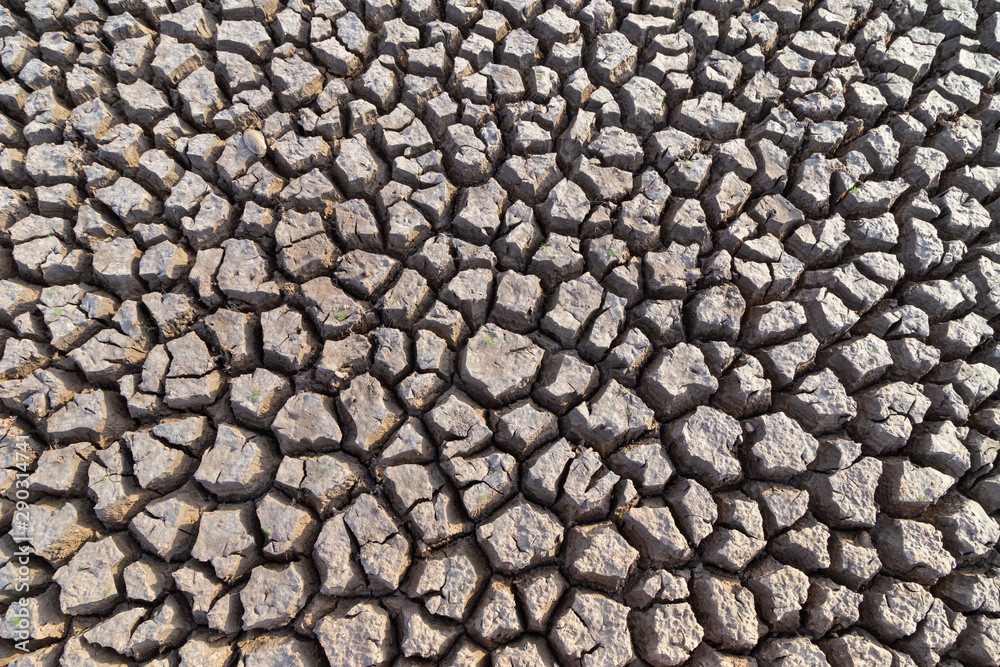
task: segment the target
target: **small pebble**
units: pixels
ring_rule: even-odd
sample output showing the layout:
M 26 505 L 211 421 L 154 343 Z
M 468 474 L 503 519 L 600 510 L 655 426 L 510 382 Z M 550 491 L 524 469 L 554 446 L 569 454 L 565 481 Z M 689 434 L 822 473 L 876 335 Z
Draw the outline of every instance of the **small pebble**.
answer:
M 267 150 L 267 145 L 264 136 L 258 130 L 252 129 L 247 129 L 243 136 L 243 140 L 247 147 L 257 156 L 263 156 Z

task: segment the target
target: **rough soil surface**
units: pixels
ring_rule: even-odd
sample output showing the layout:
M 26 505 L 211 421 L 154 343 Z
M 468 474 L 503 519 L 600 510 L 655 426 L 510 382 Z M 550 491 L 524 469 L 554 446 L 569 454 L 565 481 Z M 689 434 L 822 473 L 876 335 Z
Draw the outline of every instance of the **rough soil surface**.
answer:
M 0 664 L 18 667 L 992 667 L 1000 663 L 1000 345 L 1000 0 L 286 0 L 0 0 Z

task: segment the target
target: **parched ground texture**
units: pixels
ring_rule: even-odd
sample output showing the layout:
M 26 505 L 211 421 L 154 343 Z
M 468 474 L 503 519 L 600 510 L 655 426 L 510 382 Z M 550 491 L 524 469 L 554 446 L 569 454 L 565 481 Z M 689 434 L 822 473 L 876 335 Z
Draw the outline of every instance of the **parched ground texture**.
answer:
M 1000 400 L 1000 198 L 1000 0 L 645 0 L 47 0 L 0 0 L 0 492 L 0 664 L 21 667 L 630 667 L 992 667 L 1000 663 Z

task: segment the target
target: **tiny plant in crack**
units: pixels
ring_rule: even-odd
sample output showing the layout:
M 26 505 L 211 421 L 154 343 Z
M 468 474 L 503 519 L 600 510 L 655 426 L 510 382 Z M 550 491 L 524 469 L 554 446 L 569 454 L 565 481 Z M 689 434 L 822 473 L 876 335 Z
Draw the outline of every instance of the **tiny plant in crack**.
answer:
M 255 401 L 259 399 L 262 392 L 258 389 L 252 389 L 249 394 L 249 396 L 250 400 Z
M 262 535 L 263 534 L 266 538 L 270 533 L 270 529 L 265 526 L 261 528 Z
M 495 341 L 494 337 L 490 334 L 486 334 L 484 338 L 484 346 L 492 346 L 495 342 Z
M 346 310 L 343 308 L 339 308 L 336 312 L 335 316 L 338 321 L 344 321 L 347 316 Z

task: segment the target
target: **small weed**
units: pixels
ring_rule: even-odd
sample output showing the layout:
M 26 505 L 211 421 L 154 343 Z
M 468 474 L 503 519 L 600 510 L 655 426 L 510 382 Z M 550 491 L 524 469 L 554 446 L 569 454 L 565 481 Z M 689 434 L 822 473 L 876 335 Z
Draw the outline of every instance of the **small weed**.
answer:
M 101 482 L 107 482 L 109 478 L 107 477 L 109 476 L 105 475 L 99 480 L 99 484 Z
M 111 589 L 110 588 L 106 588 L 102 590 L 102 595 L 104 598 L 109 597 L 111 593 Z
M 338 321 L 342 321 L 346 319 L 347 315 L 345 308 L 339 308 L 336 313 L 335 316 Z
M 254 389 L 250 391 L 249 396 L 250 400 L 255 401 L 259 399 L 261 395 L 261 391 L 258 389 Z
M 547 250 L 548 246 L 547 242 L 544 242 L 540 244 L 539 249 L 541 251 Z
M 331 471 L 331 466 L 327 465 L 322 468 L 323 471 L 328 473 L 329 472 Z
M 688 160 L 685 162 L 685 166 L 688 168 L 692 168 L 694 163 L 693 162 L 692 160 Z
M 922 503 L 928 503 L 929 501 L 928 497 L 924 494 L 920 494 L 918 497 L 918 501 Z
M 55 318 L 59 318 L 62 317 L 62 310 L 63 309 L 59 308 L 54 311 L 53 312 Z
M 856 185 L 851 188 L 850 188 L 849 192 L 852 194 L 858 194 L 859 192 L 859 186 Z
M 614 249 L 609 249 L 608 251 L 608 255 L 610 258 L 614 258 L 616 257 L 616 253 Z
M 493 336 L 489 334 L 486 334 L 484 338 L 484 346 L 490 346 L 494 344 L 495 340 Z
M 54 237 L 54 234 L 50 233 L 45 236 L 46 240 Z
M 265 526 L 261 528 L 261 531 L 264 536 L 268 536 L 270 533 L 270 529 Z
M 52 298 L 56 295 L 56 291 L 54 288 L 50 288 L 47 292 L 48 297 Z
M 632 415 L 632 411 L 629 409 L 627 409 L 626 412 L 626 416 L 630 418 Z

